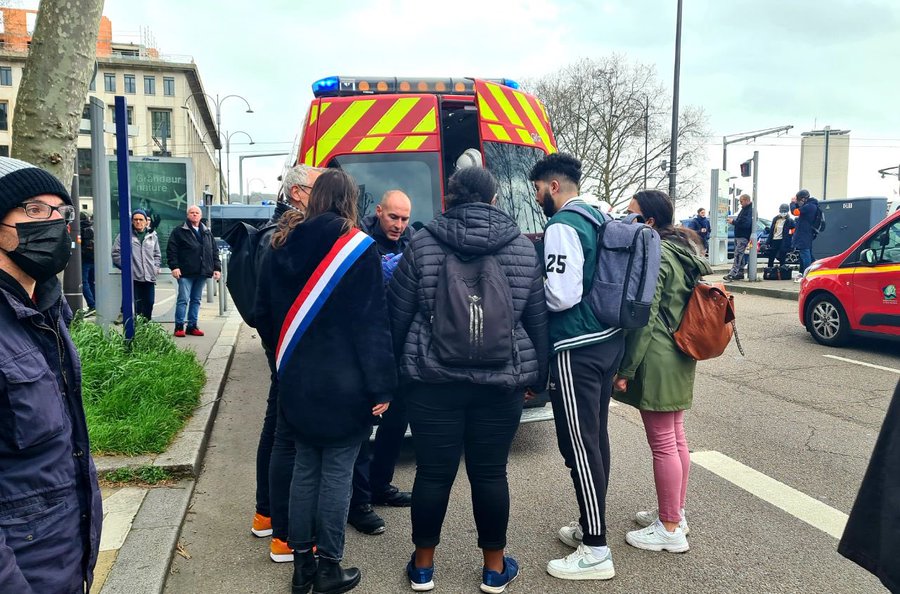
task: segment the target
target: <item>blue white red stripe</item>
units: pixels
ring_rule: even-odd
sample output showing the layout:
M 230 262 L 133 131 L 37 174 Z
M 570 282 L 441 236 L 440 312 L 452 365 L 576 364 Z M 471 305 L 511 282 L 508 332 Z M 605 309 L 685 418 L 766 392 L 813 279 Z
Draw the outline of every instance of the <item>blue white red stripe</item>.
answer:
M 334 289 L 347 271 L 375 240 L 358 229 L 353 229 L 340 237 L 310 277 L 289 310 L 282 327 L 276 350 L 276 369 L 280 375 L 283 362 L 287 361 L 301 338 L 323 306 Z

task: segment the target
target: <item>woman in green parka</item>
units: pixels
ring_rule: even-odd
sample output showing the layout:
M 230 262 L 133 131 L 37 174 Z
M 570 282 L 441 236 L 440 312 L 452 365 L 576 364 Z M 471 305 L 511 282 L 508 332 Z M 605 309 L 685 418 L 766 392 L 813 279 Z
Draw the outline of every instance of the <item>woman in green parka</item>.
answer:
M 655 551 L 684 552 L 690 549 L 686 537 L 689 529 L 683 513 L 690 465 L 690 457 L 683 426 L 684 411 L 691 408 L 696 362 L 677 348 L 667 326 L 666 319 L 675 327 L 681 319 L 695 280 L 712 271 L 702 256 L 704 243 L 696 233 L 686 228 L 674 228 L 674 207 L 667 193 L 656 190 L 642 190 L 635 195 L 628 207 L 630 212 L 642 215 L 646 223 L 658 232 L 662 240 L 660 273 L 647 327 L 627 331 L 624 356 L 615 381 L 613 398 L 640 410 L 653 458 L 653 466 L 659 510 L 638 512 L 634 519 L 645 528 L 629 532 L 625 541 L 638 548 Z

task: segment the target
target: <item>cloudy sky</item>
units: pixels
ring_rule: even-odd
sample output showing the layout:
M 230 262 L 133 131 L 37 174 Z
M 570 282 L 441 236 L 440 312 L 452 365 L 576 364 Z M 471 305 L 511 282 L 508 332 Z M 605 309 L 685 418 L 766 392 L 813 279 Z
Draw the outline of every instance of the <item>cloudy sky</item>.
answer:
M 247 115 L 238 100 L 223 103 L 223 129 L 248 131 L 257 142 L 252 146 L 232 141 L 233 184 L 236 190 L 237 154 L 289 151 L 305 115 L 313 81 L 329 75 L 468 76 L 526 79 L 541 76 L 582 57 L 601 57 L 616 52 L 640 62 L 655 65 L 662 81 L 671 86 L 674 55 L 676 0 L 457 0 L 448 3 L 423 0 L 259 0 L 239 3 L 210 0 L 107 0 L 104 13 L 112 20 L 114 38 L 139 41 L 141 28 L 150 30 L 162 54 L 191 55 L 198 65 L 208 94 L 242 94 L 257 113 Z M 764 212 L 795 193 L 799 179 L 800 132 L 828 126 L 852 130 L 849 194 L 898 196 L 898 178 L 881 180 L 876 170 L 900 164 L 900 67 L 900 3 L 895 0 L 684 0 L 681 102 L 704 107 L 713 134 L 709 139 L 710 167 L 721 167 L 721 135 L 791 124 L 795 127 L 786 137 L 761 139 L 755 144 L 729 146 L 730 168 L 760 150 L 760 197 Z M 245 179 L 261 178 L 271 192 L 283 163 L 277 158 L 245 160 Z M 263 181 L 254 181 L 253 190 L 261 189 Z

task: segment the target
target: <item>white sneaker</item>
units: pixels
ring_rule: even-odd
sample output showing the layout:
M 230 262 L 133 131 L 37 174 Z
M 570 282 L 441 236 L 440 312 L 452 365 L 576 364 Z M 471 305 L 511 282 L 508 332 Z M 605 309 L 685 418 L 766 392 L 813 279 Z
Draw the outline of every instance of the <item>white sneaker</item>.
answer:
M 659 518 L 658 509 L 653 510 L 640 511 L 635 514 L 635 520 L 637 524 L 643 527 L 647 527 L 655 523 Z M 689 535 L 690 530 L 683 511 L 679 525 L 685 536 Z
M 676 553 L 682 553 L 689 550 L 689 544 L 681 528 L 677 526 L 674 532 L 669 532 L 658 519 L 655 523 L 645 528 L 626 533 L 625 541 L 636 548 L 653 551 L 666 551 Z
M 559 529 L 558 534 L 559 540 L 568 546 L 573 548 L 577 548 L 582 544 L 583 532 L 579 522 L 575 521 Z
M 580 544 L 574 552 L 564 558 L 552 560 L 547 564 L 547 572 L 554 577 L 567 580 L 608 580 L 614 577 L 615 573 L 611 552 L 603 559 L 595 559 L 590 547 Z

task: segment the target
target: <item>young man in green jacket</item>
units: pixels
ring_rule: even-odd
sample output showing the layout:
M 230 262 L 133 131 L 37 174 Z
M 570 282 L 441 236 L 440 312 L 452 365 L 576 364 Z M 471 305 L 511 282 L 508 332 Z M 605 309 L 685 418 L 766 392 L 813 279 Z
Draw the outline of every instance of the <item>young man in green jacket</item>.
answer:
M 557 153 L 547 156 L 534 165 L 530 173 L 538 202 L 549 219 L 544 232 L 545 293 L 548 306 L 552 349 L 550 391 L 556 426 L 559 449 L 572 476 L 580 514 L 579 520 L 561 528 L 558 535 L 561 541 L 577 549 L 573 554 L 548 562 L 547 572 L 557 578 L 570 580 L 609 579 L 614 576 L 613 560 L 606 539 L 605 502 L 610 466 L 610 455 L 607 423 L 613 378 L 623 354 L 623 339 L 621 329 L 607 326 L 598 321 L 584 297 L 590 290 L 596 261 L 597 235 L 593 226 L 578 213 L 562 210 L 570 202 L 584 208 L 591 208 L 579 193 L 582 163 L 570 155 Z

